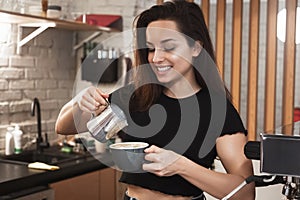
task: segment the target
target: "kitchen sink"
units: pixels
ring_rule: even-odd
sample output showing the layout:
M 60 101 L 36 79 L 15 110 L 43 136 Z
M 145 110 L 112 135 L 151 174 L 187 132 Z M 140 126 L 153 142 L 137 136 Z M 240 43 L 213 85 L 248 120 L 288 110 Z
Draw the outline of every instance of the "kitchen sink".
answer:
M 42 162 L 48 164 L 57 164 L 66 162 L 86 157 L 90 155 L 91 154 L 85 153 L 86 154 L 78 153 L 65 153 L 60 151 L 59 148 L 49 147 L 51 148 L 46 149 L 42 152 L 37 152 L 36 150 L 24 151 L 22 153 L 5 156 L 1 156 L 1 157 L 0 161 L 5 162 L 7 162 L 19 164 L 26 164 L 36 162 Z

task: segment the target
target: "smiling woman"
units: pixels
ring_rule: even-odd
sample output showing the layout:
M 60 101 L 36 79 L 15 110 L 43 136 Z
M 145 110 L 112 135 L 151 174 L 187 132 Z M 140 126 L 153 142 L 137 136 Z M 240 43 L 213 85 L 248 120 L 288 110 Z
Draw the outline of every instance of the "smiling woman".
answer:
M 174 0 L 149 8 L 136 17 L 135 26 L 135 59 L 133 83 L 122 87 L 110 94 L 106 94 L 96 87 L 88 87 L 63 107 L 56 123 L 56 131 L 61 134 L 68 134 L 76 130 L 86 131 L 86 123 L 90 120 L 91 114 L 103 114 L 106 108 L 106 97 L 113 104 L 123 110 L 129 125 L 118 133 L 123 142 L 146 142 L 150 146 L 144 150 L 146 161 L 143 165 L 143 172 L 133 172 L 129 169 L 124 171 L 119 181 L 127 185 L 127 191 L 124 199 L 145 200 L 156 199 L 179 200 L 205 200 L 204 192 L 220 199 L 230 192 L 246 178 L 253 174 L 252 163 L 244 156 L 243 151 L 244 146 L 247 141 L 247 132 L 237 111 L 231 102 L 230 96 L 218 73 L 212 44 L 201 9 L 197 4 L 184 1 Z M 253 200 L 255 196 L 254 184 L 249 184 L 233 197 L 233 199 Z M 220 173 L 210 169 L 217 155 L 226 169 L 227 173 Z

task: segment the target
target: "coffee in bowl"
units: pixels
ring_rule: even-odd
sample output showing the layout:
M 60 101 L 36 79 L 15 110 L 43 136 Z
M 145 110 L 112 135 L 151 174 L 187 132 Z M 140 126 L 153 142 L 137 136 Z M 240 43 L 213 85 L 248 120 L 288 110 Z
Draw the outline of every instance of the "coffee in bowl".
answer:
M 142 142 L 119 142 L 121 143 L 116 143 L 109 146 L 110 151 L 112 155 L 112 158 L 115 164 L 121 171 L 130 172 L 143 172 L 142 165 L 146 162 L 144 158 L 145 156 L 144 149 L 146 149 L 149 145 L 148 143 Z
M 110 148 L 117 149 L 135 150 L 136 150 L 147 147 L 148 145 L 149 147 L 148 143 L 140 142 L 119 142 L 121 143 L 117 143 L 110 145 Z

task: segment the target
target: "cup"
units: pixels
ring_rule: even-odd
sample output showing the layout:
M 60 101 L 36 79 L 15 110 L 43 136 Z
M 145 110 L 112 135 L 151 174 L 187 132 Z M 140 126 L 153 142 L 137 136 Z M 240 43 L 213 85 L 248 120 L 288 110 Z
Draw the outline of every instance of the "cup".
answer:
M 116 143 L 109 146 L 110 151 L 112 155 L 112 159 L 117 167 L 122 171 L 127 172 L 133 172 L 137 173 L 140 172 L 144 172 L 143 168 L 142 170 L 142 165 L 147 161 L 144 159 L 145 155 L 144 151 L 149 145 L 150 144 L 143 142 L 119 142 L 121 143 Z

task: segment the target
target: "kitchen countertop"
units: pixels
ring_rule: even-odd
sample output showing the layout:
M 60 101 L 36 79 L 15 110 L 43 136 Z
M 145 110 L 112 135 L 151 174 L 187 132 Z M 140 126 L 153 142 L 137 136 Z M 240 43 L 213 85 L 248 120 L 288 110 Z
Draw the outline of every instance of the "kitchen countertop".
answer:
M 102 169 L 107 168 L 107 165 L 103 164 L 98 160 L 104 161 L 107 163 L 111 163 L 109 155 L 104 154 L 98 154 L 94 156 L 85 156 L 65 163 L 57 164 L 60 168 L 60 169 L 52 171 L 33 169 L 28 168 L 26 164 L 19 164 L 6 162 L 0 159 L 0 199 L 12 193 L 22 190 L 28 189 L 39 186 L 46 186 L 49 184 L 80 175 Z

